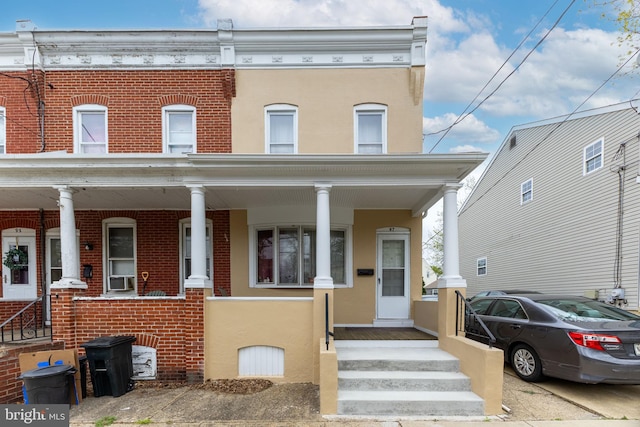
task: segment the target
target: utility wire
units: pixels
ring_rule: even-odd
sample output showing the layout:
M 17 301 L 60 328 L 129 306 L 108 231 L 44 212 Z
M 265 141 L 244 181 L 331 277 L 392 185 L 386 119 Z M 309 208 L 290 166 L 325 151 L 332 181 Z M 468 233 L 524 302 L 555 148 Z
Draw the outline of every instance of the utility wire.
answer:
M 467 206 L 466 205 L 461 209 L 460 213 L 472 206 L 489 192 L 493 188 L 499 183 L 532 153 L 537 148 L 543 143 L 561 126 L 566 122 L 591 98 L 616 75 L 634 58 L 640 53 L 640 49 L 639 49 L 632 55 L 621 65 L 599 86 L 580 103 L 572 112 L 565 116 L 562 121 L 558 122 L 554 128 L 537 143 L 517 162 L 510 168 L 483 193 L 479 196 Z M 468 201 L 474 192 L 472 191 L 468 199 Z
M 434 150 L 454 126 L 460 123 L 474 112 L 500 89 L 505 82 L 518 70 L 535 50 L 545 41 L 548 36 L 557 26 L 564 16 L 575 2 L 575 0 L 571 0 L 570 4 L 567 6 L 552 26 L 536 44 L 525 56 L 520 62 L 494 89 L 472 109 L 467 112 L 469 108 L 496 76 L 501 69 L 507 64 L 509 60 L 516 52 L 553 8 L 557 3 L 557 1 L 553 4 L 514 50 L 511 54 L 465 109 L 449 127 L 436 132 L 426 134 L 425 136 L 436 134 L 444 132 L 429 152 L 430 154 Z

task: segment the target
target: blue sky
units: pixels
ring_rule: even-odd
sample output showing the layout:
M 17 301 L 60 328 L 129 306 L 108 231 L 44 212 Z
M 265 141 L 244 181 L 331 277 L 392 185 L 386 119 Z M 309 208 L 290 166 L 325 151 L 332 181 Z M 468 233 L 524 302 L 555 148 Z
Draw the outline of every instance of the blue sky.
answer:
M 593 0 L 267 0 L 113 0 L 106 1 L 47 0 L 31 0 L 27 2 L 4 2 L 0 24 L 0 32 L 14 32 L 17 19 L 31 19 L 40 29 L 215 28 L 217 18 L 232 18 L 236 27 L 391 25 L 408 25 L 413 16 L 424 15 L 429 17 L 424 105 L 424 132 L 428 134 L 447 128 L 478 95 L 473 112 L 442 138 L 442 133 L 428 136 L 425 141 L 425 152 L 458 152 L 468 150 L 495 152 L 513 126 L 572 112 L 579 105 L 619 67 L 621 55 L 627 50 L 616 43 L 617 33 L 612 23 L 600 16 L 604 10 L 593 5 Z M 636 78 L 626 75 L 614 79 L 587 102 L 583 108 L 603 106 L 629 99 L 640 87 Z M 494 94 L 488 95 L 496 88 L 495 84 L 480 92 L 528 33 L 534 31 L 506 65 L 495 81 L 502 82 L 508 73 L 514 72 Z M 564 17 L 522 65 L 517 65 L 567 9 Z

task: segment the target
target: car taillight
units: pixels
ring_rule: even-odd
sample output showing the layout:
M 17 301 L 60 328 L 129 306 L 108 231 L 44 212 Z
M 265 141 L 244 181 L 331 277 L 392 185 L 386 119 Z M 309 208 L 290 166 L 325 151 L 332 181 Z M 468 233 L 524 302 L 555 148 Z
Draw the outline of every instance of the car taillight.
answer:
M 608 344 L 620 344 L 621 342 L 617 336 L 609 335 L 598 334 L 579 332 L 568 332 L 570 338 L 578 345 L 597 350 L 604 351 L 606 350 L 602 345 L 606 346 Z

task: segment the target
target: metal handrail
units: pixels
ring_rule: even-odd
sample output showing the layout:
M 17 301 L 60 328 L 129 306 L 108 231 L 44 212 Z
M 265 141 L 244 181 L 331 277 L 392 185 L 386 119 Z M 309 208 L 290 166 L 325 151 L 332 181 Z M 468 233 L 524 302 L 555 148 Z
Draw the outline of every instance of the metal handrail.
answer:
M 496 340 L 495 336 L 491 332 L 466 299 L 457 289 L 455 292 L 457 296 L 456 303 L 456 337 L 459 331 L 465 333 L 465 335 L 471 335 L 487 339 L 489 348 L 493 348 L 495 344 Z M 468 332 L 465 327 L 465 321 L 467 309 L 478 322 L 482 328 L 485 335 Z M 460 310 L 460 301 L 462 301 L 465 310 Z M 462 324 L 462 329 L 459 328 Z
M 50 299 L 46 301 L 47 296 L 44 295 L 32 301 L 23 308 L 0 325 L 0 342 L 21 341 L 33 339 L 47 336 L 46 318 L 43 313 L 38 315 L 39 311 L 37 303 L 42 302 L 42 309 L 48 309 L 50 306 Z M 5 330 L 9 326 L 10 330 L 10 340 L 5 339 Z M 19 331 L 19 338 L 16 337 L 16 331 Z M 27 310 L 33 307 L 32 313 Z M 53 336 L 50 331 L 48 336 Z M 18 327 L 14 324 L 18 322 Z M 39 335 L 39 329 L 41 329 L 41 333 Z
M 328 293 L 325 293 L 325 339 L 326 349 L 329 350 L 330 335 L 332 338 L 335 334 L 331 331 L 329 331 L 329 298 Z

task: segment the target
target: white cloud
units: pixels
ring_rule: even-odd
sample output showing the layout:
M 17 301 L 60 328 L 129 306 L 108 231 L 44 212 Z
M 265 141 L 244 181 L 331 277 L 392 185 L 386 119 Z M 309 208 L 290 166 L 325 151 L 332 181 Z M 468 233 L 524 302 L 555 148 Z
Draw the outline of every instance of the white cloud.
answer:
M 455 140 L 464 143 L 484 144 L 495 143 L 500 138 L 500 134 L 497 130 L 493 129 L 472 114 L 470 114 L 457 124 L 447 133 L 446 138 Z M 441 116 L 431 118 L 423 117 L 423 132 L 428 135 L 446 129 L 458 119 L 458 115 L 452 113 L 448 113 Z M 431 139 L 439 139 L 443 133 L 438 133 L 428 137 Z

